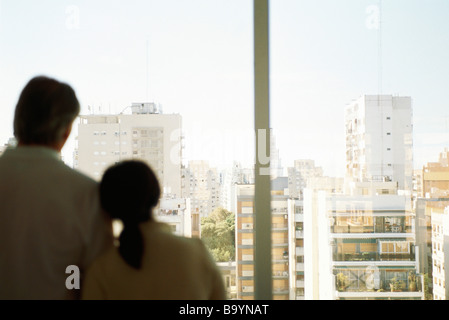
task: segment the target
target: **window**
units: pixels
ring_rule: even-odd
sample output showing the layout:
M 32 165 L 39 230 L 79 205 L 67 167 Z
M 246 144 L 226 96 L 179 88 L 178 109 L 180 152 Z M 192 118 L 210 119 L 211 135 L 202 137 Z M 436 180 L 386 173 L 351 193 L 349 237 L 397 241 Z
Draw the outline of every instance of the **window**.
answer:
M 405 253 L 409 253 L 410 251 L 410 246 L 408 242 L 404 241 L 381 241 L 380 243 L 380 247 L 381 253 L 388 254 Z
M 136 1 L 131 5 L 103 0 L 73 5 L 80 10 L 68 11 L 65 3 L 52 4 L 25 0 L 18 5 L 13 1 L 1 1 L 0 28 L 0 104 L 13 107 L 23 81 L 37 73 L 49 73 L 74 85 L 81 102 L 81 114 L 93 119 L 80 118 L 63 150 L 64 160 L 78 168 L 88 165 L 95 179 L 101 178 L 100 170 L 122 158 L 146 158 L 168 180 L 163 185 L 167 195 L 170 183 L 176 184 L 180 198 L 190 196 L 198 211 L 192 210 L 192 236 L 200 236 L 200 218 L 208 214 L 205 203 L 215 197 L 215 202 L 234 210 L 244 235 L 257 228 L 255 221 L 243 222 L 243 218 L 254 218 L 261 202 L 278 202 L 263 225 L 270 228 L 276 216 L 288 218 L 276 222 L 275 245 L 283 251 L 299 252 L 289 260 L 289 278 L 294 274 L 298 281 L 309 275 L 296 275 L 293 265 L 298 256 L 309 262 L 319 261 L 338 251 L 330 241 L 326 252 L 321 252 L 321 241 L 330 237 L 324 230 L 330 226 L 335 237 L 349 237 L 352 259 L 358 259 L 361 240 L 369 237 L 377 247 L 375 254 L 412 254 L 414 242 L 402 234 L 416 231 L 417 209 L 413 203 L 392 213 L 381 212 L 386 202 L 377 207 L 379 197 L 399 197 L 407 193 L 415 198 L 443 198 L 432 189 L 413 192 L 413 179 L 426 164 L 438 162 L 447 133 L 446 100 L 449 47 L 441 40 L 449 37 L 445 14 L 449 9 L 445 0 L 427 6 L 423 1 L 295 0 L 269 1 L 269 25 L 262 17 L 261 1 L 240 0 L 216 1 L 202 0 L 176 1 L 172 0 Z M 264 174 L 255 171 L 254 159 L 267 160 L 267 154 L 256 154 L 254 123 L 255 116 L 268 119 L 270 128 L 259 141 L 270 141 L 271 168 Z M 246 297 L 254 298 L 258 276 L 254 261 L 257 240 L 253 237 L 242 242 L 253 250 L 245 252 L 245 284 L 237 280 L 237 287 Z M 254 32 L 269 26 L 269 61 L 254 61 L 254 40 L 260 49 L 265 44 L 264 37 L 254 39 Z M 136 102 L 140 113 L 148 109 L 158 120 L 154 130 L 144 121 L 126 122 Z M 0 118 L 1 145 L 12 136 L 12 111 L 5 107 Z M 310 220 L 310 212 L 319 208 L 338 218 L 328 224 L 326 220 Z M 309 298 L 327 299 L 305 288 L 288 288 Z M 162 119 L 173 114 L 181 115 L 176 130 Z M 340 205 L 350 196 L 353 212 L 342 211 Z M 172 139 L 181 147 L 177 157 L 166 143 Z M 386 284 L 398 270 L 383 273 L 379 281 Z M 277 279 L 276 289 L 297 281 Z M 283 290 L 277 290 L 275 299 L 292 298 Z M 258 85 L 269 70 L 269 86 Z M 168 166 L 174 157 L 182 163 L 174 169 Z M 294 242 L 282 237 L 292 231 L 295 235 Z M 202 177 L 207 171 L 216 177 L 210 179 Z M 82 131 L 82 125 L 92 124 L 92 129 Z M 348 279 L 361 279 L 358 271 Z M 262 247 L 262 253 L 269 257 L 270 250 Z M 188 179 L 172 178 L 173 172 Z M 318 266 L 309 265 L 307 270 L 319 270 Z M 296 243 L 296 248 L 287 248 L 290 242 Z M 193 164 L 194 159 L 208 163 Z M 261 196 L 259 190 L 272 192 Z M 309 260 L 305 254 L 316 254 Z M 258 14 L 253 21 L 253 8 Z M 430 243 L 431 248 L 437 249 L 436 243 Z M 315 282 L 312 289 L 323 285 Z M 216 187 L 207 184 L 215 180 Z M 273 263 L 271 269 L 281 267 Z

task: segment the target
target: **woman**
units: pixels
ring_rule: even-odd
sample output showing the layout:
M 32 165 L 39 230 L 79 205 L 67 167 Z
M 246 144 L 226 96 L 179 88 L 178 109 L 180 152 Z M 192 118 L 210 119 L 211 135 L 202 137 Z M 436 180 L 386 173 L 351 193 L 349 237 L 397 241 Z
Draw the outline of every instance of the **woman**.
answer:
M 118 246 L 113 248 L 96 260 L 88 271 L 82 285 L 83 299 L 111 299 L 115 300 L 134 299 L 191 300 L 226 299 L 224 286 L 221 274 L 211 256 L 200 239 L 179 237 L 173 234 L 162 224 L 155 221 L 151 211 L 157 206 L 160 195 L 160 186 L 154 173 L 145 163 L 138 161 L 124 161 L 109 168 L 105 173 L 100 184 L 100 197 L 103 208 L 113 219 L 120 219 L 123 223 L 123 229 L 119 237 Z

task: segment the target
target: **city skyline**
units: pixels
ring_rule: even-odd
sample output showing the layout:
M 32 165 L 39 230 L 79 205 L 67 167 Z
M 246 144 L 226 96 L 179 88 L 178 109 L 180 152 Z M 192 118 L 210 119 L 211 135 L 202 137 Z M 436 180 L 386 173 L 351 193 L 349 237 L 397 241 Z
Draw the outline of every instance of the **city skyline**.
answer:
M 0 0 L 0 142 L 5 144 L 12 135 L 13 112 L 20 90 L 31 77 L 40 74 L 54 76 L 73 85 L 80 99 L 83 114 L 89 114 L 88 106 L 117 114 L 134 102 L 154 102 L 162 104 L 165 114 L 176 113 L 182 115 L 186 139 L 185 155 L 190 159 L 207 159 L 212 156 L 219 160 L 230 154 L 240 156 L 253 148 L 252 1 L 137 1 L 128 6 L 118 1 L 42 1 L 38 3 L 31 1 L 19 2 Z M 364 94 L 391 94 L 412 97 L 414 136 L 414 167 L 419 168 L 427 162 L 434 161 L 443 148 L 449 145 L 447 104 L 445 100 L 446 75 L 449 69 L 447 60 L 449 28 L 444 16 L 449 4 L 440 0 L 426 6 L 420 1 L 344 1 L 274 1 L 270 2 L 271 80 L 271 121 L 283 165 L 291 167 L 293 159 L 314 159 L 324 170 L 326 175 L 343 176 L 345 167 L 344 138 L 344 106 Z M 64 153 L 66 159 L 70 156 L 76 132 L 73 132 Z
M 431 7 L 418 0 L 383 1 L 379 0 L 274 0 L 269 3 L 270 60 L 269 65 L 270 87 L 269 98 L 270 112 L 254 106 L 254 83 L 253 34 L 253 0 L 136 0 L 129 4 L 119 0 L 31 1 L 0 0 L 0 150 L 12 135 L 12 119 L 18 94 L 30 77 L 43 74 L 71 84 L 80 100 L 81 111 L 68 142 L 62 151 L 64 162 L 100 181 L 106 167 L 125 159 L 140 159 L 152 167 L 162 188 L 160 205 L 153 214 L 179 235 L 202 238 L 202 220 L 221 207 L 222 229 L 213 232 L 217 239 L 224 233 L 235 249 L 235 260 L 226 254 L 218 261 L 227 262 L 225 278 L 230 292 L 238 299 L 272 299 L 425 299 L 436 288 L 434 299 L 446 298 L 444 264 L 449 222 L 446 194 L 449 183 L 448 153 L 449 137 L 447 100 L 445 94 L 449 64 L 449 25 L 446 21 L 449 3 L 444 0 L 432 0 Z M 259 177 L 271 171 L 250 170 L 255 156 L 269 158 L 264 152 L 255 155 L 254 113 L 258 111 L 271 120 L 261 133 L 272 136 L 272 178 Z M 184 168 L 178 162 L 182 149 Z M 115 189 L 119 192 L 128 186 L 123 184 Z M 281 164 L 285 174 L 278 173 Z

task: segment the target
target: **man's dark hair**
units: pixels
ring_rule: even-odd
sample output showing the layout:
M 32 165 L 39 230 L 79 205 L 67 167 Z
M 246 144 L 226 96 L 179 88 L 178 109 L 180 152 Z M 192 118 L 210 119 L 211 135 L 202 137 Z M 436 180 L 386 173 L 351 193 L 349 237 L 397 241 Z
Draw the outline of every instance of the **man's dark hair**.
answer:
M 53 144 L 60 141 L 63 137 L 65 131 L 72 123 L 78 115 L 80 111 L 80 106 L 74 90 L 67 84 L 44 76 L 39 76 L 30 80 L 21 93 L 15 110 L 14 125 L 14 134 L 19 143 L 28 144 L 41 144 L 46 145 Z

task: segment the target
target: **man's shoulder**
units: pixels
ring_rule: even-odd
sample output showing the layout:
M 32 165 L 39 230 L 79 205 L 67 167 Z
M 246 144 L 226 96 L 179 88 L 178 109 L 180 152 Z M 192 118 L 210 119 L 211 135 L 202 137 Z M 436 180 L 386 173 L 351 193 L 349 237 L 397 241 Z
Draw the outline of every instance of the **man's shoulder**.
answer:
M 75 168 L 73 168 L 62 162 L 59 162 L 59 164 L 57 168 L 56 169 L 61 171 L 61 173 L 65 174 L 74 178 L 74 179 L 87 180 L 85 181 L 95 182 L 95 180 L 87 175 L 81 171 Z
M 91 177 L 77 169 L 71 167 L 59 158 L 57 153 L 53 150 L 43 147 L 23 147 L 19 148 L 7 148 L 1 156 L 0 154 L 0 166 L 3 171 L 8 171 L 14 168 L 17 170 L 27 170 L 31 172 L 42 172 L 43 174 L 58 175 L 62 175 L 65 179 L 69 179 L 88 184 L 96 184 L 96 181 Z
M 78 170 L 70 167 L 65 164 L 61 162 L 61 163 L 54 169 L 60 171 L 60 175 L 61 174 L 70 181 L 74 183 L 81 184 L 87 186 L 97 186 L 98 184 L 99 183 L 92 178 Z

